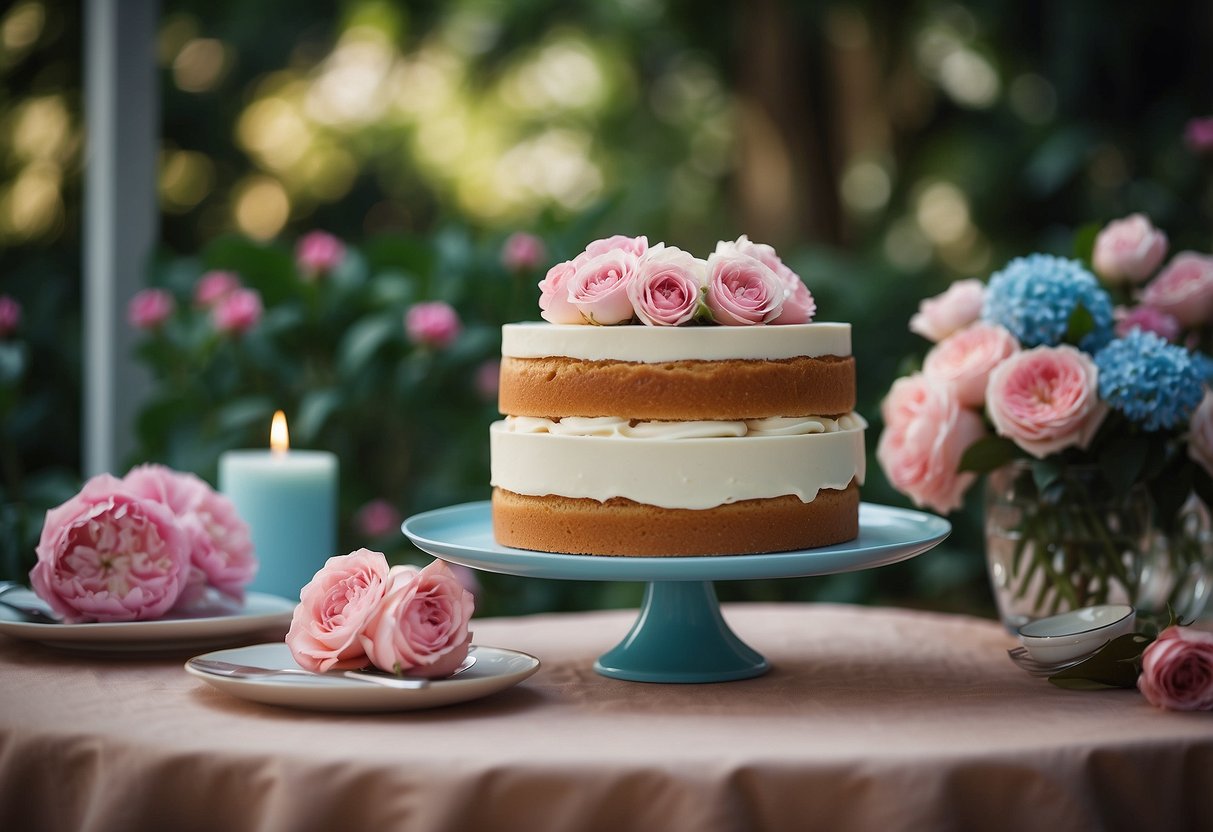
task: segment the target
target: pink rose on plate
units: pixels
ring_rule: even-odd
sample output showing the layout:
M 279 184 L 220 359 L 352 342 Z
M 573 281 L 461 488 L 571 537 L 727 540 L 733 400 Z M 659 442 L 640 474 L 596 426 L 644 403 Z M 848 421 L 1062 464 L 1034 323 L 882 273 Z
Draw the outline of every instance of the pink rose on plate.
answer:
M 1117 337 L 1123 337 L 1133 330 L 1140 330 L 1154 333 L 1173 343 L 1177 342 L 1181 331 L 1181 325 L 1173 315 L 1144 305 L 1140 305 L 1129 309 L 1121 307 L 1114 310 L 1115 322 L 1114 330 Z
M 997 433 L 1010 439 L 1033 456 L 1040 458 L 1068 447 L 1086 448 L 1105 417 L 1108 408 L 1098 399 L 1097 368 L 1089 355 L 1068 345 L 1054 347 L 1039 347 L 1012 355 L 992 371 L 987 388 L 987 411 Z
M 22 316 L 22 308 L 19 302 L 10 296 L 6 295 L 0 295 L 0 338 L 4 338 L 11 334 L 19 327 Z
M 171 511 L 189 538 L 191 566 L 201 578 L 202 587 L 211 586 L 234 601 L 243 601 L 244 589 L 255 576 L 258 566 L 254 553 L 248 526 L 241 518 L 230 500 L 210 487 L 206 482 L 193 474 L 178 472 L 161 465 L 149 464 L 131 469 L 122 482 L 134 494 L 160 503 Z M 193 598 L 182 598 L 179 605 L 188 605 Z
M 382 553 L 360 549 L 348 554 L 331 557 L 301 591 L 299 604 L 294 611 L 286 642 L 295 660 L 302 668 L 317 672 L 364 668 L 370 663 L 360 637 L 377 610 L 387 588 L 389 569 L 386 558 Z
M 317 230 L 304 235 L 297 243 L 295 253 L 297 266 L 305 278 L 314 279 L 330 273 L 336 269 L 345 258 L 346 248 L 339 238 L 326 232 Z
M 213 270 L 205 273 L 199 279 L 194 288 L 194 302 L 197 306 L 209 309 L 236 290 L 242 288 L 242 284 L 237 274 L 230 271 Z
M 547 256 L 546 247 L 542 239 L 536 235 L 523 232 L 514 232 L 504 242 L 501 254 L 502 265 L 507 269 L 514 272 L 528 271 L 538 268 Z
M 706 302 L 716 322 L 723 325 L 751 325 L 768 323 L 779 317 L 789 291 L 776 273 L 756 258 L 739 252 L 713 253 L 707 260 L 708 274 Z
M 1206 390 L 1200 403 L 1190 418 L 1190 431 L 1187 449 L 1189 457 L 1202 466 L 1206 472 L 1213 476 L 1213 391 Z
M 30 575 L 34 591 L 68 623 L 133 621 L 159 618 L 173 607 L 183 590 L 190 572 L 190 542 L 166 505 L 132 494 L 121 481 L 109 475 L 99 475 L 87 481 L 79 494 L 48 512 L 37 548 L 38 561 Z
M 885 426 L 878 443 L 877 458 L 889 481 L 897 490 L 909 496 L 917 504 L 945 514 L 960 507 L 965 493 L 976 479 L 976 474 L 957 470 L 964 451 L 987 432 L 979 414 L 961 406 L 953 383 L 932 380 L 920 373 L 896 380 L 882 404 L 882 414 Z
M 248 332 L 260 322 L 263 314 L 263 308 L 261 296 L 256 290 L 241 288 L 232 291 L 220 300 L 212 309 L 211 314 L 212 322 L 217 331 L 225 334 L 238 335 Z
M 457 339 L 462 330 L 462 325 L 455 309 L 443 300 L 416 303 L 408 309 L 405 316 L 405 328 L 408 339 L 416 344 L 442 348 L 450 345 Z
M 1176 255 L 1158 276 L 1147 285 L 1141 296 L 1141 303 L 1172 315 L 1184 326 L 1193 326 L 1208 323 L 1213 316 L 1213 257 L 1192 252 L 1183 252 Z
M 474 610 L 474 599 L 443 561 L 436 560 L 420 570 L 409 566 L 394 566 L 389 573 L 387 590 L 371 621 L 367 624 L 360 641 L 372 664 L 386 672 L 431 678 L 447 676 L 454 672 L 468 655 L 471 639 L 469 623 Z
M 647 326 L 676 326 L 690 322 L 698 310 L 706 280 L 706 262 L 679 249 L 658 244 L 647 251 L 639 260 L 635 276 L 627 287 L 629 299 L 637 317 Z
M 578 309 L 588 322 L 598 325 L 612 325 L 629 322 L 634 314 L 628 287 L 635 275 L 638 263 L 638 256 L 618 247 L 579 263 L 567 284 L 568 302 Z
M 1092 259 L 1094 270 L 1109 283 L 1140 283 L 1151 275 L 1161 263 L 1167 251 L 1168 243 L 1165 233 L 1155 228 L 1145 215 L 1138 213 L 1110 223 L 1101 230 L 1095 240 Z
M 403 518 L 400 513 L 392 503 L 387 500 L 380 498 L 365 503 L 356 513 L 354 519 L 354 526 L 361 535 L 372 538 L 381 537 L 399 532 Z
M 583 263 L 604 254 L 615 251 L 621 251 L 632 255 L 638 258 L 648 250 L 647 236 L 629 237 L 622 235 L 614 235 L 610 237 L 596 240 L 588 244 L 583 252 L 577 256 L 573 262 L 579 266 Z
M 554 324 L 582 324 L 587 323 L 580 310 L 569 301 L 568 287 L 576 271 L 575 261 L 566 261 L 551 267 L 544 278 L 538 285 L 541 292 L 539 303 L 542 318 Z
M 782 282 L 787 292 L 780 315 L 770 322 L 774 324 L 797 324 L 810 322 L 816 311 L 815 301 L 801 278 L 784 263 L 772 246 L 750 241 L 747 235 L 742 235 L 735 242 L 719 241 L 714 252 L 724 255 L 739 253 L 755 258 L 771 269 Z
M 140 291 L 133 296 L 127 307 L 127 320 L 133 327 L 144 330 L 154 330 L 160 328 L 174 313 L 176 306 L 173 296 L 167 290 L 156 288 L 148 288 Z
M 1213 634 L 1184 627 L 1169 626 L 1143 652 L 1141 673 L 1138 679 L 1138 688 L 1150 703 L 1163 709 L 1188 711 L 1213 710 Z
M 984 405 L 986 388 L 990 374 L 995 367 L 1019 349 L 1018 343 L 1008 330 L 998 325 L 976 323 L 943 339 L 928 352 L 923 365 L 923 373 L 929 379 L 954 383 L 959 401 L 964 406 L 980 408 Z
M 985 289 L 983 283 L 975 278 L 953 282 L 942 294 L 921 301 L 917 313 L 910 318 L 909 327 L 911 331 L 933 342 L 937 342 L 977 321 L 981 315 Z

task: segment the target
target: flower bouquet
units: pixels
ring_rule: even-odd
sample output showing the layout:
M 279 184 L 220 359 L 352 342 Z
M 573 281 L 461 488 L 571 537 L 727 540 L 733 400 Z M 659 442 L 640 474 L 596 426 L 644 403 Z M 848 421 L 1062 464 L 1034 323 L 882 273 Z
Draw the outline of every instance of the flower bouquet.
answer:
M 909 328 L 934 342 L 919 371 L 896 381 L 881 406 L 885 424 L 876 455 L 891 484 L 918 504 L 943 513 L 954 511 L 980 475 L 988 474 L 986 517 L 987 552 L 993 588 L 1002 619 L 1010 627 L 1059 611 L 1112 601 L 1129 602 L 1148 614 L 1164 612 L 1168 603 L 1186 618 L 1199 612 L 1209 591 L 1211 564 L 1207 507 L 1213 503 L 1213 399 L 1206 388 L 1213 364 L 1207 354 L 1213 322 L 1213 257 L 1184 251 L 1166 264 L 1167 238 L 1140 214 L 1110 224 L 1095 237 L 1089 262 L 1040 254 L 1015 259 L 987 281 L 957 281 L 941 296 L 923 301 Z

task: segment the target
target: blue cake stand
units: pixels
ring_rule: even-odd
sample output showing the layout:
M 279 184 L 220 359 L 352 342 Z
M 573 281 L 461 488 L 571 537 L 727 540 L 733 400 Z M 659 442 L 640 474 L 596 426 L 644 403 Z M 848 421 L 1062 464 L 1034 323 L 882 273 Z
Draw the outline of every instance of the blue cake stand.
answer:
M 485 501 L 459 505 L 415 515 L 404 522 L 403 531 L 417 547 L 443 560 L 486 571 L 549 579 L 623 581 L 644 581 L 648 584 L 639 616 L 624 640 L 597 660 L 595 670 L 605 676 L 632 681 L 671 683 L 699 683 L 737 680 L 760 676 L 770 668 L 766 659 L 736 636 L 723 619 L 712 581 L 816 576 L 867 569 L 906 560 L 933 548 L 950 534 L 950 523 L 940 517 L 910 510 L 863 503 L 860 509 L 860 533 L 857 539 L 841 544 L 808 550 L 767 554 L 696 557 L 618 557 L 553 554 L 503 547 L 493 539 L 490 502 Z

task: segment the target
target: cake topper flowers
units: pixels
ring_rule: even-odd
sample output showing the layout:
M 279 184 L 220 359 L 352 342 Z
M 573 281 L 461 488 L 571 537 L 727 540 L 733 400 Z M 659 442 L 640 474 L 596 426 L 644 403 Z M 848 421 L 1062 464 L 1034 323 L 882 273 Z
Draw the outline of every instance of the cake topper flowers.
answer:
M 720 241 L 706 261 L 662 242 L 649 247 L 647 238 L 618 235 L 592 242 L 575 259 L 554 265 L 539 284 L 541 316 L 550 323 L 608 325 L 639 323 L 648 326 L 680 326 L 700 323 L 733 326 L 810 323 L 816 311 L 816 302 L 800 277 L 785 265 L 771 246 L 752 242 L 744 235 L 732 242 Z

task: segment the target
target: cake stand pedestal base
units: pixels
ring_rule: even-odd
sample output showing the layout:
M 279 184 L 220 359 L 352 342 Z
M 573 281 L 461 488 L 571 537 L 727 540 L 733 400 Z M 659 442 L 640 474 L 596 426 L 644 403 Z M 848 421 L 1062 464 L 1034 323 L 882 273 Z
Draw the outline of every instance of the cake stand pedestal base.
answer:
M 664 683 L 698 683 L 732 681 L 755 677 L 767 672 L 770 666 L 764 657 L 744 643 L 729 627 L 722 616 L 713 584 L 708 581 L 659 581 L 648 583 L 640 612 L 629 633 L 616 647 L 601 656 L 594 664 L 594 670 L 605 676 L 630 681 Z

